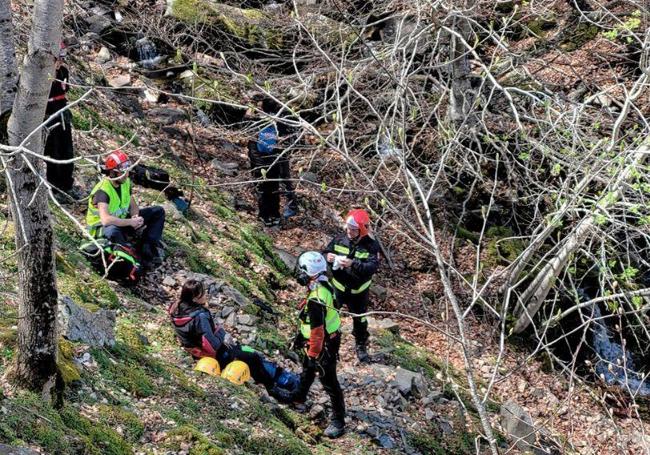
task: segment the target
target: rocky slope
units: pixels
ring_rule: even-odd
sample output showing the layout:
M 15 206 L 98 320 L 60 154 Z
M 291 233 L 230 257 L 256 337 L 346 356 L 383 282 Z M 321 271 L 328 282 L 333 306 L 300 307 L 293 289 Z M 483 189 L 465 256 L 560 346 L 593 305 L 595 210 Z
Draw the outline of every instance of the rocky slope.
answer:
M 294 167 L 304 179 L 298 190 L 302 198 L 302 214 L 277 229 L 263 230 L 256 221 L 252 189 L 247 183 L 245 142 L 253 136 L 251 126 L 224 128 L 210 122 L 245 119 L 246 110 L 226 103 L 249 101 L 246 86 L 222 73 L 223 61 L 208 52 L 192 55 L 202 69 L 194 72 L 191 60 L 182 55 L 157 70 L 138 63 L 138 34 L 131 28 L 139 17 L 127 1 L 114 8 L 104 3 L 83 2 L 72 5 L 83 26 L 68 30 L 75 98 L 97 84 L 88 101 L 73 109 L 76 147 L 90 158 L 79 164 L 78 179 L 87 189 L 97 176 L 91 156 L 121 145 L 132 155 L 168 170 L 194 203 L 185 218 L 156 191 L 137 189 L 141 204 L 164 203 L 168 213 L 165 263 L 133 290 L 104 280 L 91 270 L 76 249 L 82 238 L 75 224 L 53 204 L 57 235 L 57 266 L 60 294 L 71 298 L 77 333 L 61 343 L 60 367 L 68 382 L 64 408 L 54 409 L 36 397 L 2 384 L 3 396 L 0 405 L 0 441 L 46 453 L 177 453 L 181 454 L 250 453 L 473 453 L 486 451 L 467 392 L 458 345 L 454 342 L 455 326 L 442 295 L 441 284 L 424 258 L 399 239 L 396 227 L 386 226 L 381 233 L 391 250 L 394 268 L 383 265 L 373 295 L 376 310 L 405 313 L 423 318 L 428 326 L 390 314 L 400 327 L 378 314 L 373 325 L 373 351 L 378 362 L 369 366 L 358 365 L 352 354 L 351 336 L 345 336 L 340 371 L 349 411 L 348 434 L 336 442 L 321 439 L 328 403 L 320 387 L 315 387 L 306 406 L 296 409 L 278 405 L 257 386 L 238 387 L 193 372 L 191 362 L 176 343 L 164 310 L 186 277 L 198 274 L 210 283 L 211 305 L 229 330 L 287 367 L 298 369 L 285 356 L 293 328 L 294 303 L 301 295 L 289 273 L 294 256 L 306 248 L 320 248 L 338 228 L 341 213 L 356 201 L 353 194 L 332 191 L 341 180 L 335 159 L 324 152 L 315 162 L 297 161 Z M 648 450 L 648 428 L 614 392 L 571 381 L 539 359 L 530 359 L 525 349 L 507 345 L 497 375 L 491 375 L 500 353 L 489 321 L 471 316 L 470 332 L 482 391 L 491 386 L 490 418 L 501 433 L 499 445 L 513 453 L 534 447 L 581 453 L 641 453 Z M 577 26 L 569 10 L 560 8 L 550 17 L 523 16 L 529 30 L 545 39 L 541 46 L 523 29 L 519 47 L 537 52 L 526 68 L 543 82 L 565 88 L 577 82 L 560 78 L 586 69 L 575 59 L 587 56 L 599 32 L 587 29 L 572 36 L 564 32 Z M 3 204 L 0 244 L 3 259 L 0 281 L 2 320 L 0 331 L 2 370 L 12 359 L 15 336 L 16 302 L 12 223 Z M 207 14 L 205 20 L 217 19 L 245 42 L 276 44 L 256 28 L 265 17 L 235 12 L 244 25 L 227 20 L 232 6 L 223 5 L 218 15 Z M 173 97 L 173 91 L 195 91 L 224 101 L 218 108 Z M 471 249 L 459 244 L 459 272 L 471 272 L 475 258 Z M 103 337 L 83 339 L 83 319 L 106 327 Z M 575 58 L 560 61 L 548 42 L 563 48 Z M 173 54 L 173 45 L 155 40 L 158 50 Z M 82 221 L 84 204 L 73 207 L 71 215 Z M 602 69 L 593 68 L 581 78 L 597 73 L 610 84 Z M 162 13 L 163 1 L 142 11 Z M 320 165 L 335 162 L 325 173 Z M 513 78 L 522 76 L 515 71 L 503 76 Z M 118 21 L 115 10 L 126 18 Z

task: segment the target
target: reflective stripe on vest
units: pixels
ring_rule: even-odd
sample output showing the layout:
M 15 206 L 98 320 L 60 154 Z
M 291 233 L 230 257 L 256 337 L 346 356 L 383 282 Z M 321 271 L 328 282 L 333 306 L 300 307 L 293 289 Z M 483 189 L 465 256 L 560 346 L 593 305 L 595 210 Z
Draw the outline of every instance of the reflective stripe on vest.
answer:
M 339 253 L 347 256 L 350 252 L 349 248 L 345 246 L 336 244 L 335 246 L 334 244 L 334 252 Z M 368 259 L 370 255 L 370 253 L 366 251 L 355 251 L 354 258 L 361 259 Z
M 328 335 L 337 331 L 340 327 L 341 323 L 338 311 L 334 308 L 333 301 L 333 295 L 327 288 L 319 284 L 317 288 L 309 293 L 307 300 L 315 300 L 326 306 L 327 311 L 325 317 L 325 328 Z M 309 339 L 311 335 L 311 326 L 309 322 L 309 317 L 307 316 L 306 321 L 300 321 L 300 332 L 305 339 Z
M 344 285 L 334 278 L 332 278 L 332 282 L 333 286 L 342 292 L 344 292 L 348 291 L 352 294 L 359 294 L 361 293 L 370 287 L 372 280 L 369 280 L 356 289 L 347 289 Z
M 109 196 L 108 210 L 110 215 L 123 219 L 128 216 L 131 200 L 131 182 L 128 177 L 121 185 L 121 198 L 118 196 L 117 191 L 109 179 L 105 178 L 96 184 L 90 194 L 88 202 L 88 208 L 86 218 L 89 232 L 92 236 L 96 236 L 98 232 L 97 228 L 101 226 L 101 221 L 98 208 L 93 204 L 93 198 L 97 191 L 103 191 Z

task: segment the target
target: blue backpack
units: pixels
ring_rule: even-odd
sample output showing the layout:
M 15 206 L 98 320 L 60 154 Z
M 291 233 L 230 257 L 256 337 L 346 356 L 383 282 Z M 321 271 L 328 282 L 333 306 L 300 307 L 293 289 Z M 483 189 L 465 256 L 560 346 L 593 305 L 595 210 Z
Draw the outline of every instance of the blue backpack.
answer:
M 275 152 L 275 147 L 277 143 L 278 135 L 276 127 L 273 123 L 260 131 L 258 138 L 257 145 L 257 149 L 259 153 L 264 154 L 271 154 Z

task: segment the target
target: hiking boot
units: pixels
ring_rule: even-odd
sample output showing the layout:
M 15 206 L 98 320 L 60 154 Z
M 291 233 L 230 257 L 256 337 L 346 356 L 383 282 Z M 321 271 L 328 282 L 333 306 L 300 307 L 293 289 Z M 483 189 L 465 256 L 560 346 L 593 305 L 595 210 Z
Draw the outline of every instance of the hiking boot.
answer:
M 276 226 L 280 225 L 281 221 L 281 218 L 277 217 L 273 218 L 271 219 L 272 226 Z
M 362 363 L 370 363 L 371 359 L 367 351 L 366 346 L 365 344 L 360 344 L 356 345 L 356 353 L 358 360 Z
M 273 224 L 273 219 L 271 218 L 261 218 L 260 216 L 260 218 L 263 223 L 265 227 L 271 227 L 275 224 Z
M 345 432 L 345 425 L 343 420 L 337 419 L 333 419 L 325 430 L 324 432 L 324 436 L 333 439 L 341 437 Z

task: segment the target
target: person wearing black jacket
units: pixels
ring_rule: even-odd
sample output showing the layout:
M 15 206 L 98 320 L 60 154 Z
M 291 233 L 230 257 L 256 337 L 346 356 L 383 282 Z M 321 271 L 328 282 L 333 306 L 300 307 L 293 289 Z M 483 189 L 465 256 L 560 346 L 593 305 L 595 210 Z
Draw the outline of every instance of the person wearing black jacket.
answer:
M 294 187 L 291 181 L 291 174 L 289 157 L 283 151 L 283 145 L 292 134 L 291 128 L 284 122 L 274 120 L 261 131 L 257 141 L 249 141 L 248 147 L 250 160 L 254 178 L 260 181 L 257 185 L 259 216 L 266 226 L 278 225 L 280 221 L 280 186 L 284 187 L 283 193 L 286 199 L 286 206 L 282 215 L 285 219 L 297 214 L 298 204 Z M 272 99 L 267 98 L 262 101 L 262 111 L 269 116 L 282 116 L 282 107 Z
M 212 315 L 208 309 L 208 294 L 201 281 L 190 279 L 184 283 L 179 300 L 173 303 L 168 309 L 178 339 L 185 350 L 196 359 L 204 357 L 215 357 L 222 369 L 233 360 L 240 360 L 247 364 L 254 381 L 263 384 L 271 396 L 282 402 L 291 402 L 290 392 L 276 385 L 276 380 L 282 373 L 282 368 L 277 368 L 273 377 L 264 366 L 265 358 L 259 353 L 247 347 L 236 344 L 225 330 L 214 322 Z
M 44 150 L 46 156 L 59 160 L 68 160 L 74 157 L 71 127 L 71 115 L 69 111 L 65 111 L 48 122 L 46 126 L 48 132 Z M 74 163 L 58 163 L 46 162 L 46 179 L 56 189 L 55 193 L 62 201 L 77 200 L 81 198 L 82 194 L 74 185 L 73 172 L 74 174 Z M 68 81 L 69 77 L 69 71 L 63 63 L 65 56 L 65 48 L 62 43 L 59 57 L 55 64 L 55 79 L 52 83 L 46 108 L 46 119 L 67 106 L 66 94 L 69 89 Z M 61 198 L 64 193 L 68 196 Z M 56 193 L 58 189 L 61 193 Z
M 368 235 L 370 219 L 366 211 L 360 209 L 350 210 L 346 218 L 345 232 L 334 237 L 323 252 L 332 269 L 332 283 L 335 289 L 337 309 L 345 305 L 351 313 L 360 314 L 367 312 L 369 304 L 369 290 L 373 276 L 377 271 L 379 264 L 379 253 L 380 249 L 378 243 Z M 353 334 L 355 338 L 357 356 L 360 362 L 369 362 L 370 358 L 367 352 L 367 344 L 369 336 L 367 318 L 363 316 L 353 316 Z

